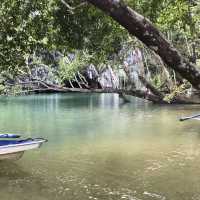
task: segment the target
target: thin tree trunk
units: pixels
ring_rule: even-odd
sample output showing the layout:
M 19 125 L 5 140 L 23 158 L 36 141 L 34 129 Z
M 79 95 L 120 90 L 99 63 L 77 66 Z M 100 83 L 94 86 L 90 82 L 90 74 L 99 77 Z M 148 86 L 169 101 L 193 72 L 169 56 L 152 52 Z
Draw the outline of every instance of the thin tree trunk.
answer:
M 129 33 L 135 36 L 162 58 L 163 61 L 170 67 L 180 74 L 184 78 L 190 82 L 196 89 L 200 89 L 200 71 L 196 67 L 180 54 L 180 52 L 173 47 L 164 37 L 154 25 L 147 19 L 143 16 L 139 14 L 123 3 L 123 1 L 117 0 L 86 0 L 95 6 L 99 8 L 105 12 L 109 15 L 121 25 L 129 31 Z

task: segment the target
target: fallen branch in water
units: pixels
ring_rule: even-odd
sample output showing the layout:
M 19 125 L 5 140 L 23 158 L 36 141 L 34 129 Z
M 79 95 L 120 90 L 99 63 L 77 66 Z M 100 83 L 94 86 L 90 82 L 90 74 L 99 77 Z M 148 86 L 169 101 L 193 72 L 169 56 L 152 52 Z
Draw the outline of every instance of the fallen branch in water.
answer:
M 44 92 L 46 91 L 51 92 L 49 91 L 56 92 L 70 92 L 89 93 L 116 93 L 120 95 L 120 98 L 123 94 L 123 99 L 128 101 L 128 99 L 124 97 L 124 95 L 128 95 L 133 96 L 147 100 L 155 103 L 159 101 L 160 102 L 161 102 L 160 97 L 159 99 L 156 95 L 147 93 L 147 92 L 140 90 L 133 89 L 129 90 L 121 89 L 114 89 L 110 88 L 104 89 L 94 89 L 74 88 L 69 88 L 62 86 L 57 85 L 44 82 L 45 81 L 37 80 L 33 80 L 35 81 L 23 82 L 22 82 L 14 84 L 7 84 L 10 86 L 15 86 L 20 85 L 25 88 L 21 92 L 17 92 L 16 94 L 34 92 Z M 25 90 L 26 86 L 29 89 Z
M 74 88 L 70 88 L 58 85 L 47 83 L 43 81 L 39 80 L 34 80 L 36 81 L 22 82 L 14 84 L 9 84 L 7 85 L 14 86 L 20 85 L 25 88 L 22 91 L 15 93 L 18 94 L 37 92 L 60 92 L 64 93 L 66 92 L 87 93 L 115 93 L 120 95 L 120 98 L 122 94 L 124 99 L 124 100 L 128 102 L 129 100 L 123 95 L 128 95 L 140 98 L 152 102 L 156 104 L 169 104 L 168 102 L 164 100 L 159 96 L 142 90 L 132 89 L 128 90 L 124 89 L 114 89 L 110 88 L 102 89 L 94 89 Z M 194 98 L 183 96 L 178 96 L 173 100 L 172 104 L 200 104 L 200 102 L 198 98 Z M 25 90 L 26 86 L 28 90 Z

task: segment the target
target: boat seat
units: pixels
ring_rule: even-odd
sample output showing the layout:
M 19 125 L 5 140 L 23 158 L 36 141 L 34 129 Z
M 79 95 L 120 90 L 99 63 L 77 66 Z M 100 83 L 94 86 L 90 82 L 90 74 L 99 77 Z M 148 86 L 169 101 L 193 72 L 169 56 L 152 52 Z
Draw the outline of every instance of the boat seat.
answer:
M 23 143 L 28 141 L 32 141 L 32 139 L 28 139 L 24 140 L 0 140 L 0 146 L 4 146 L 8 145 L 17 144 Z

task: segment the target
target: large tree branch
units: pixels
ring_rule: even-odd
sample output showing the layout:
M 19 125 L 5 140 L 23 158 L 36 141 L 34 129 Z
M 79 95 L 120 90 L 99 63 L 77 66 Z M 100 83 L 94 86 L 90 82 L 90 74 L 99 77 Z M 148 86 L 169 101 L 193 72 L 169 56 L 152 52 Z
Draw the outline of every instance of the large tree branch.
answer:
M 119 0 L 86 0 L 95 6 L 99 8 L 105 12 L 109 15 L 121 25 L 129 31 L 129 33 L 135 36 L 162 58 L 163 61 L 170 67 L 180 74 L 184 78 L 188 80 L 196 89 L 200 89 L 200 72 L 194 65 L 190 63 L 181 55 L 179 51 L 174 48 L 164 37 L 159 31 L 150 21 L 127 6 Z
M 161 92 L 150 83 L 143 77 L 139 75 L 139 78 L 140 80 L 146 88 L 150 90 L 153 94 L 161 98 L 162 100 L 164 98 L 164 94 Z

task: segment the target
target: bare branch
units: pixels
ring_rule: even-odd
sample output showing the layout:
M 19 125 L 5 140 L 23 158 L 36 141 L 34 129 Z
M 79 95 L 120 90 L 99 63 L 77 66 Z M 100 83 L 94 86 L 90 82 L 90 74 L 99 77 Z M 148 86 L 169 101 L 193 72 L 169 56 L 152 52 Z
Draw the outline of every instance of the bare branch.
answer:
M 74 14 L 73 10 L 75 9 L 69 5 L 66 1 L 62 0 L 61 0 L 61 4 L 62 2 L 68 9 L 71 14 Z
M 78 5 L 75 7 L 70 6 L 65 0 L 61 0 L 61 4 L 62 3 L 67 7 L 69 12 L 72 14 L 74 14 L 74 10 L 83 6 L 87 4 L 87 2 L 83 2 Z

